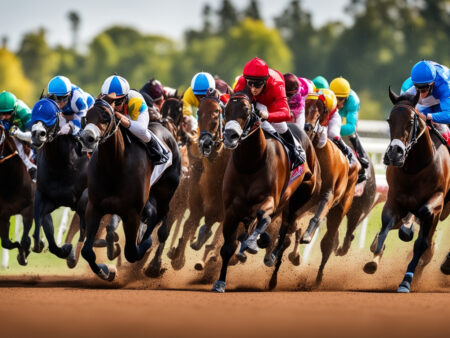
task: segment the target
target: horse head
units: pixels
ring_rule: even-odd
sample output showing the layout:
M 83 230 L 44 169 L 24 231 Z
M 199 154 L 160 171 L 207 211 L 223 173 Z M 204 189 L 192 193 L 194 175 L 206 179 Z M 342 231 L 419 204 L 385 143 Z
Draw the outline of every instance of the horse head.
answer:
M 83 151 L 91 152 L 97 147 L 99 143 L 106 141 L 116 130 L 118 124 L 114 112 L 114 107 L 112 106 L 106 101 L 102 99 L 97 99 L 93 106 L 87 111 L 86 118 L 86 125 L 82 132 L 81 131 L 80 139 L 83 146 Z
M 407 94 L 399 96 L 392 91 L 389 86 L 389 96 L 394 106 L 391 111 L 388 119 L 391 142 L 390 143 L 384 157 L 384 164 L 400 167 L 404 165 L 406 159 L 409 151 L 426 129 L 426 123 L 421 119 L 419 117 L 415 108 L 419 98 L 420 93 L 418 91 L 415 96 Z
M 245 92 L 237 92 L 230 97 L 225 109 L 225 120 L 226 122 L 223 135 L 224 143 L 225 147 L 229 149 L 234 149 L 239 145 L 240 141 L 246 138 L 259 119 L 256 113 L 249 97 Z
M 218 96 L 207 96 L 201 99 L 197 112 L 200 131 L 199 142 L 200 151 L 204 157 L 209 157 L 211 154 L 214 146 L 218 146 L 222 143 L 223 114 L 222 108 Z
M 309 95 L 305 103 L 305 122 L 304 129 L 308 136 L 311 140 L 315 138 L 316 134 L 320 131 L 320 127 L 326 120 L 328 116 L 325 107 L 323 100 L 317 95 Z
M 167 99 L 166 99 L 162 105 L 161 110 L 161 115 L 163 119 L 166 118 L 171 118 L 176 126 L 178 126 L 181 122 L 183 115 L 183 102 L 181 98 L 177 97 L 171 97 Z

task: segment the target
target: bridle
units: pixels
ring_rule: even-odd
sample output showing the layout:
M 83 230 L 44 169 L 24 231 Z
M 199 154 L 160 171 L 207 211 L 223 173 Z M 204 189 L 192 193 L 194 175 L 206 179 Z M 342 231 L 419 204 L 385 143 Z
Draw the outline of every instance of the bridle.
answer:
M 97 140 L 99 145 L 105 142 L 116 133 L 121 123 L 120 120 L 116 119 L 113 109 L 110 104 L 103 99 L 97 99 L 93 105 L 101 108 L 107 113 L 109 117 L 109 121 L 107 126 L 103 134 L 104 135 L 100 134 L 100 136 L 98 140 Z
M 10 154 L 6 156 L 3 155 L 4 151 L 5 144 L 6 138 L 6 131 L 2 123 L 0 123 L 0 128 L 2 132 L 2 136 L 0 138 L 0 164 L 17 155 L 18 155 L 18 151 L 16 150 Z
M 260 120 L 261 122 L 260 116 L 256 113 L 255 108 L 247 94 L 242 93 L 238 93 L 236 94 L 235 94 L 231 97 L 230 98 L 229 102 L 235 102 L 240 99 L 243 99 L 247 101 L 251 107 L 251 111 L 245 123 L 242 134 L 241 133 L 240 141 L 243 141 L 260 128 L 261 125 Z
M 217 102 L 220 108 L 219 119 L 219 125 L 217 129 L 213 135 L 210 131 L 204 130 L 200 130 L 199 140 L 200 146 L 205 136 L 209 136 L 213 143 L 212 146 L 218 148 L 222 145 L 223 139 L 223 116 L 224 110 L 221 102 L 219 98 L 215 96 L 207 96 L 203 98 L 199 101 L 202 102 L 208 100 L 213 100 Z

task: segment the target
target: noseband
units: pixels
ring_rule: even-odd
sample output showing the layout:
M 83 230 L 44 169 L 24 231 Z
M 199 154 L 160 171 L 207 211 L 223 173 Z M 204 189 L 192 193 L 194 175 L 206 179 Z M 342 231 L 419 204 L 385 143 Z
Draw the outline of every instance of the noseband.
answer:
M 236 94 L 231 97 L 229 102 L 234 101 L 238 101 L 238 99 L 242 99 L 247 101 L 251 107 L 251 111 L 245 123 L 242 134 L 240 139 L 241 141 L 246 139 L 247 138 L 257 130 L 260 126 L 260 118 L 257 114 L 253 105 L 250 99 L 247 95 L 239 93 L 240 94 Z
M 215 96 L 207 96 L 203 98 L 202 98 L 200 102 L 212 99 L 213 100 L 217 102 L 221 110 L 220 114 L 219 115 L 219 126 L 217 130 L 215 131 L 214 135 L 209 131 L 205 130 L 201 130 L 199 138 L 199 140 L 203 138 L 203 137 L 207 135 L 211 138 L 213 143 L 213 147 L 220 147 L 223 141 L 223 116 L 224 110 L 221 102 L 219 98 Z

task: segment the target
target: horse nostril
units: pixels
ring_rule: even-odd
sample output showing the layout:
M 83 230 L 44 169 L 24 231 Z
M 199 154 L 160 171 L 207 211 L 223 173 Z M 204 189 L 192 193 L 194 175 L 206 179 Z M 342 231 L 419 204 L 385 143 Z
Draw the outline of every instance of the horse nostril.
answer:
M 95 142 L 95 138 L 94 137 L 90 135 L 89 137 L 88 135 L 87 142 L 88 143 L 94 143 Z
M 45 137 L 46 132 L 44 131 L 40 131 L 39 134 L 40 137 Z

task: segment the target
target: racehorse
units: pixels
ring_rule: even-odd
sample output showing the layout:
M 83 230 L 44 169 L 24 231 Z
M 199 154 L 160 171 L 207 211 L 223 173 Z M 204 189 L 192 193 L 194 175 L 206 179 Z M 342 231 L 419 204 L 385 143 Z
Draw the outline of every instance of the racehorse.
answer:
M 450 252 L 449 252 L 444 261 L 441 265 L 441 270 L 444 274 L 449 275 L 450 275 Z
M 33 217 L 33 202 L 35 186 L 32 181 L 23 162 L 20 158 L 14 141 L 7 133 L 3 125 L 0 122 L 0 223 L 0 234 L 2 247 L 10 250 L 18 247 L 18 254 L 17 259 L 20 265 L 26 265 L 28 256 L 30 252 L 31 241 L 28 235 L 32 225 Z M 10 217 L 17 214 L 21 214 L 23 218 L 23 232 L 21 242 L 11 242 L 9 237 Z
M 81 140 L 85 148 L 89 150 L 95 150 L 90 160 L 88 170 L 88 201 L 86 209 L 86 240 L 82 250 L 82 255 L 88 262 L 93 272 L 104 280 L 111 281 L 115 278 L 116 273 L 115 268 L 96 263 L 96 256 L 92 248 L 101 218 L 106 214 L 117 214 L 122 220 L 125 236 L 125 258 L 130 262 L 135 262 L 143 258 L 152 243 L 151 234 L 155 227 L 162 222 L 158 230 L 159 245 L 154 258 L 149 267 L 153 275 L 161 275 L 161 254 L 166 240 L 169 234 L 169 229 L 167 225 L 167 215 L 170 201 L 178 185 L 180 177 L 180 157 L 177 144 L 170 132 L 158 123 L 151 123 L 150 128 L 166 145 L 172 151 L 172 164 L 150 188 L 151 177 L 154 167 L 147 153 L 146 146 L 123 127 L 114 115 L 114 107 L 100 98 L 86 114 L 86 126 L 81 135 Z M 137 245 L 137 237 L 141 219 L 148 225 L 140 241 Z
M 32 116 L 33 123 L 32 130 L 32 145 L 39 149 L 37 157 L 37 184 L 34 207 L 35 229 L 34 237 L 35 241 L 35 251 L 40 252 L 43 248 L 43 243 L 39 237 L 41 224 L 43 225 L 44 231 L 49 244 L 49 251 L 61 258 L 66 259 L 69 267 L 73 268 L 77 263 L 81 242 L 77 246 L 77 252 L 75 253 L 71 244 L 65 244 L 61 247 L 57 246 L 54 237 L 54 228 L 50 213 L 60 206 L 67 206 L 76 211 L 80 217 L 80 229 L 84 230 L 84 215 L 87 193 L 83 191 L 87 188 L 87 180 L 86 171 L 88 163 L 88 157 L 81 152 L 81 144 L 74 135 L 58 135 L 59 127 L 59 116 L 56 116 L 56 122 L 51 126 L 45 125 L 36 112 Z M 80 231 L 80 239 L 84 236 Z
M 409 292 L 412 280 L 420 259 L 423 261 L 418 270 L 419 276 L 432 257 L 434 249 L 433 237 L 438 221 L 446 218 L 450 212 L 449 196 L 450 176 L 450 157 L 448 149 L 435 134 L 431 134 L 426 122 L 420 118 L 415 108 L 419 98 L 419 91 L 416 96 L 406 95 L 397 96 L 389 87 L 389 96 L 394 106 L 391 111 L 388 119 L 391 141 L 385 155 L 384 161 L 387 166 L 386 177 L 389 187 L 387 199 L 382 212 L 382 226 L 372 245 L 374 256 L 373 260 L 365 265 L 364 269 L 365 273 L 375 273 L 384 249 L 384 243 L 388 233 L 391 229 L 400 227 L 399 234 L 402 240 L 412 240 L 412 231 L 402 224 L 402 219 L 410 213 L 420 220 L 420 230 L 419 235 L 414 245 L 413 256 L 403 280 L 398 288 L 397 292 Z
M 261 122 L 247 94 L 243 92 L 239 92 L 232 95 L 225 109 L 224 145 L 233 151 L 225 171 L 222 194 L 224 209 L 223 231 L 224 243 L 221 249 L 222 265 L 219 279 L 214 283 L 213 291 L 224 292 L 226 284 L 226 275 L 229 262 L 237 247 L 237 231 L 241 221 L 248 231 L 251 224 L 256 224 L 256 227 L 242 243 L 239 255 L 243 255 L 245 251 L 256 254 L 258 247 L 267 247 L 277 239 L 270 238 L 266 230 L 272 220 L 282 214 L 282 222 L 279 234 L 278 245 L 271 254 L 277 261 L 276 271 L 279 266 L 284 249 L 284 243 L 286 232 L 295 222 L 298 216 L 297 212 L 310 198 L 312 191 L 317 184 L 317 180 L 306 163 L 297 169 L 298 176 L 290 181 L 290 170 L 287 155 L 281 143 L 273 138 L 266 138 L 261 126 Z M 292 131 L 299 137 L 308 156 L 313 150 L 306 135 L 294 127 Z M 299 186 L 305 182 L 304 189 Z
M 320 129 L 321 124 L 329 118 L 329 112 L 325 111 L 323 101 L 318 97 L 315 99 L 308 99 L 306 102 L 305 115 L 305 129 L 313 144 L 320 164 L 322 183 L 317 209 L 299 243 L 310 243 L 315 232 L 326 216 L 327 220 L 327 230 L 321 242 L 322 259 L 316 279 L 316 284 L 320 284 L 322 280 L 324 268 L 332 251 L 336 249 L 336 245 L 338 242 L 338 228 L 351 206 L 360 167 L 359 163 L 356 161 L 350 164 L 345 156 L 332 141 L 326 138 L 326 143 L 322 145 L 319 140 L 322 132 L 326 132 L 326 129 Z

